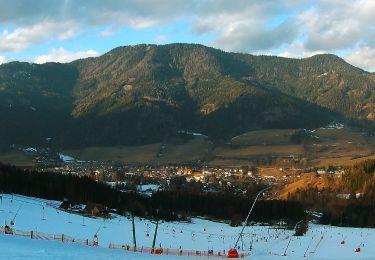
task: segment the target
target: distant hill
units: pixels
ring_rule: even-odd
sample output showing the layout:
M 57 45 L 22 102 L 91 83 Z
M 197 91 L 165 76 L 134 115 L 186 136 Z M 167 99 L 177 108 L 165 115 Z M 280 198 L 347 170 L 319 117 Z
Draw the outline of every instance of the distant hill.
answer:
M 0 135 L 2 144 L 16 143 L 42 145 L 46 143 L 46 138 L 52 138 L 52 142 L 60 147 L 79 147 L 99 145 L 143 144 L 161 141 L 171 137 L 179 130 L 187 130 L 202 133 L 216 140 L 225 140 L 250 130 L 276 128 L 309 128 L 318 127 L 334 120 L 359 122 L 363 125 L 373 126 L 375 118 L 375 75 L 352 66 L 334 55 L 318 55 L 304 59 L 291 59 L 268 56 L 256 56 L 248 54 L 230 53 L 196 44 L 170 44 L 161 46 L 153 45 L 138 45 L 117 48 L 99 57 L 78 60 L 68 64 L 48 63 L 42 65 L 16 62 L 0 65 Z

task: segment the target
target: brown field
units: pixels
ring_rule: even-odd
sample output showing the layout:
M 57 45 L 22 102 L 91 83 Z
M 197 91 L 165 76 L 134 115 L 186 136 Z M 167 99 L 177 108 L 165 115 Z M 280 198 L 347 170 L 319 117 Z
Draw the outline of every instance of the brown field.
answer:
M 316 138 L 304 144 L 290 144 L 290 136 L 297 130 L 293 129 L 279 130 L 281 129 L 252 131 L 231 139 L 231 145 L 218 146 L 212 150 L 211 145 L 208 141 L 200 137 L 197 137 L 182 144 L 165 144 L 157 143 L 148 145 L 140 146 L 102 147 L 92 147 L 75 150 L 67 150 L 63 152 L 80 160 L 114 161 L 118 161 L 126 163 L 156 163 L 158 164 L 188 162 L 205 161 L 211 165 L 232 166 L 249 164 L 249 159 L 261 156 L 269 156 L 282 158 L 295 156 L 307 162 L 304 166 L 318 167 L 332 165 L 350 165 L 358 161 L 370 158 L 375 158 L 375 138 L 360 132 L 353 129 L 348 128 L 346 129 L 318 129 L 312 133 Z M 285 162 L 284 166 L 288 166 L 288 162 L 283 159 Z
M 130 146 L 108 147 L 91 147 L 80 149 L 65 150 L 63 153 L 80 160 L 89 161 L 116 161 L 126 163 L 174 163 L 194 161 L 203 159 L 207 154 L 209 147 L 209 143 L 202 138 L 198 137 L 180 145 L 158 143 L 141 146 Z
M 351 129 L 319 129 L 313 133 L 319 137 L 319 142 L 306 145 L 306 148 L 311 166 L 340 165 L 350 165 L 364 159 L 373 157 L 375 154 L 375 141 L 374 137 L 370 137 L 358 131 Z
M 67 150 L 63 151 L 64 154 L 68 155 L 80 160 L 87 161 L 117 161 L 127 163 L 139 162 L 140 163 L 146 163 L 155 160 L 160 147 L 160 142 L 159 143 L 141 146 L 130 146 L 108 147 L 90 147 L 81 149 Z
M 370 155 L 372 156 L 365 156 L 360 158 L 356 158 L 354 159 L 351 157 L 344 157 L 326 158 L 316 159 L 309 161 L 309 165 L 315 167 L 324 167 L 328 165 L 333 165 L 350 166 L 358 162 L 368 159 L 375 159 L 375 155 Z
M 196 138 L 191 140 L 184 144 L 180 145 L 167 144 L 165 149 L 162 153 L 157 159 L 156 161 L 160 163 L 172 163 L 187 162 L 201 160 L 209 153 L 209 143 L 205 139 L 201 138 Z
M 277 198 L 282 199 L 286 199 L 288 195 L 288 193 L 292 193 L 299 189 L 313 188 L 317 187 L 319 190 L 327 187 L 331 184 L 323 177 L 316 177 L 315 173 L 310 173 L 308 174 L 300 175 L 299 179 L 298 176 L 295 181 L 289 184 L 285 185 L 282 189 L 277 192 Z
M 270 145 L 266 146 L 250 146 L 238 148 L 220 147 L 215 149 L 213 152 L 216 156 L 229 157 L 235 157 L 242 158 L 257 155 L 278 155 L 285 156 L 303 154 L 304 150 L 302 145 Z
M 235 166 L 248 165 L 249 163 L 249 161 L 248 160 L 234 159 L 228 159 L 216 158 L 208 162 L 208 165 L 213 166 L 227 166 L 227 167 L 231 166 Z
M 235 137 L 230 140 L 231 144 L 236 145 L 242 146 L 272 145 L 281 145 L 290 144 L 290 138 L 298 129 L 269 129 L 267 130 L 261 130 L 248 132 L 241 135 Z
M 13 165 L 22 167 L 33 166 L 35 165 L 33 161 L 33 158 L 20 151 L 16 150 L 11 150 L 9 151 L 0 153 L 0 162 Z

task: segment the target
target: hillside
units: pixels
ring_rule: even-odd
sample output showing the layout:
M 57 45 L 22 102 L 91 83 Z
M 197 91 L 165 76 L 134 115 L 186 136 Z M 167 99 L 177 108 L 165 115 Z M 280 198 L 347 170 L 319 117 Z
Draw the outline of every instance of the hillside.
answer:
M 2 222 L 14 218 L 14 209 L 20 208 L 13 229 L 19 230 L 18 235 L 10 235 L 0 234 L 0 249 L 5 259 L 168 259 L 172 260 L 181 259 L 207 259 L 207 257 L 197 257 L 194 253 L 198 250 L 204 253 L 209 249 L 213 249 L 215 256 L 209 257 L 214 259 L 219 251 L 223 254 L 232 247 L 241 227 L 232 227 L 224 223 L 194 218 L 191 223 L 179 222 L 159 222 L 156 246 L 162 246 L 164 250 L 163 255 L 154 255 L 123 250 L 119 245 L 133 245 L 131 219 L 112 214 L 112 218 L 105 220 L 101 218 L 89 218 L 56 209 L 60 202 L 16 195 L 4 194 L 2 207 L 4 211 L 0 217 Z M 252 253 L 247 259 L 273 260 L 282 259 L 349 259 L 372 259 L 375 251 L 369 244 L 375 237 L 374 229 L 368 228 L 364 229 L 339 227 L 320 225 L 310 223 L 307 233 L 303 236 L 293 236 L 294 230 L 283 229 L 278 226 L 266 226 L 254 225 L 244 230 L 243 239 L 240 244 L 243 249 L 239 252 Z M 151 245 L 155 228 L 155 222 L 148 219 L 136 218 L 135 223 L 138 250 L 148 251 Z M 52 241 L 47 234 L 69 237 L 93 239 L 95 232 L 98 236 L 99 247 L 86 246 L 77 241 L 63 243 L 59 240 Z M 180 246 L 184 253 L 193 252 L 191 256 L 177 256 L 176 252 Z M 40 238 L 31 240 L 28 235 L 31 230 Z M 109 243 L 113 243 L 120 249 L 108 249 Z M 41 219 L 41 210 L 44 206 L 45 220 Z M 362 251 L 354 252 L 359 247 Z M 251 243 L 252 250 L 248 251 Z
M 277 57 L 232 53 L 194 44 L 171 44 L 167 45 L 138 45 L 117 48 L 99 57 L 78 60 L 68 64 L 47 63 L 43 65 L 14 62 L 0 65 L 0 145 L 7 146 L 12 143 L 38 145 L 49 143 L 58 147 L 68 148 L 94 146 L 149 144 L 173 139 L 178 130 L 188 130 L 202 133 L 214 140 L 227 140 L 235 136 L 252 130 L 280 128 L 312 128 L 319 127 L 333 120 L 358 122 L 367 127 L 374 127 L 375 111 L 375 80 L 373 75 L 350 65 L 334 55 L 319 55 L 304 59 L 289 59 Z

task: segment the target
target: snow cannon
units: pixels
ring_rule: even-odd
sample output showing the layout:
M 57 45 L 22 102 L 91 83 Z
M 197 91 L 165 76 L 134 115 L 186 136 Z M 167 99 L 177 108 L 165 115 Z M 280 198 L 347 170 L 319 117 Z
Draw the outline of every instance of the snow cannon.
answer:
M 239 258 L 239 255 L 237 250 L 235 249 L 230 249 L 228 252 L 227 258 Z
M 13 229 L 10 227 L 6 225 L 5 224 L 4 232 L 5 234 L 9 234 L 13 235 Z
M 163 253 L 163 249 L 162 248 L 158 248 L 154 250 L 154 254 L 161 255 Z

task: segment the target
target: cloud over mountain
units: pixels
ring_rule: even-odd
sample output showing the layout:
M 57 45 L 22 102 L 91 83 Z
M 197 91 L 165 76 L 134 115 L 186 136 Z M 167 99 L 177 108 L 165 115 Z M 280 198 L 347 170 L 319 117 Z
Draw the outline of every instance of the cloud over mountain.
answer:
M 240 0 L 231 1 L 217 0 L 186 1 L 182 0 L 171 1 L 163 0 L 148 1 L 144 0 L 110 1 L 39 0 L 32 4 L 26 0 L 18 0 L 10 1 L 0 0 L 0 55 L 4 56 L 14 52 L 25 52 L 25 56 L 34 55 L 27 52 L 30 48 L 43 46 L 45 52 L 60 45 L 69 50 L 65 43 L 75 38 L 82 46 L 84 41 L 80 37 L 91 37 L 98 41 L 105 39 L 116 39 L 118 46 L 144 33 L 145 41 L 156 43 L 160 41 L 159 34 L 169 41 L 202 41 L 200 37 L 206 37 L 205 44 L 231 51 L 261 53 L 267 53 L 275 55 L 288 53 L 292 56 L 304 56 L 308 53 L 331 52 L 349 60 L 355 60 L 357 66 L 372 70 L 373 66 L 367 60 L 373 60 L 373 52 L 368 52 L 365 60 L 352 58 L 360 53 L 358 52 L 375 48 L 375 2 L 371 0 L 320 0 L 316 1 L 306 0 L 265 1 L 257 0 L 252 1 Z M 171 26 L 181 30 L 184 37 L 178 38 L 168 37 L 175 32 L 168 31 Z M 157 35 L 147 36 L 151 28 Z M 114 38 L 124 30 L 128 31 L 118 38 Z M 84 49 L 95 49 L 95 47 L 88 45 Z M 133 31 L 139 32 L 135 37 Z

